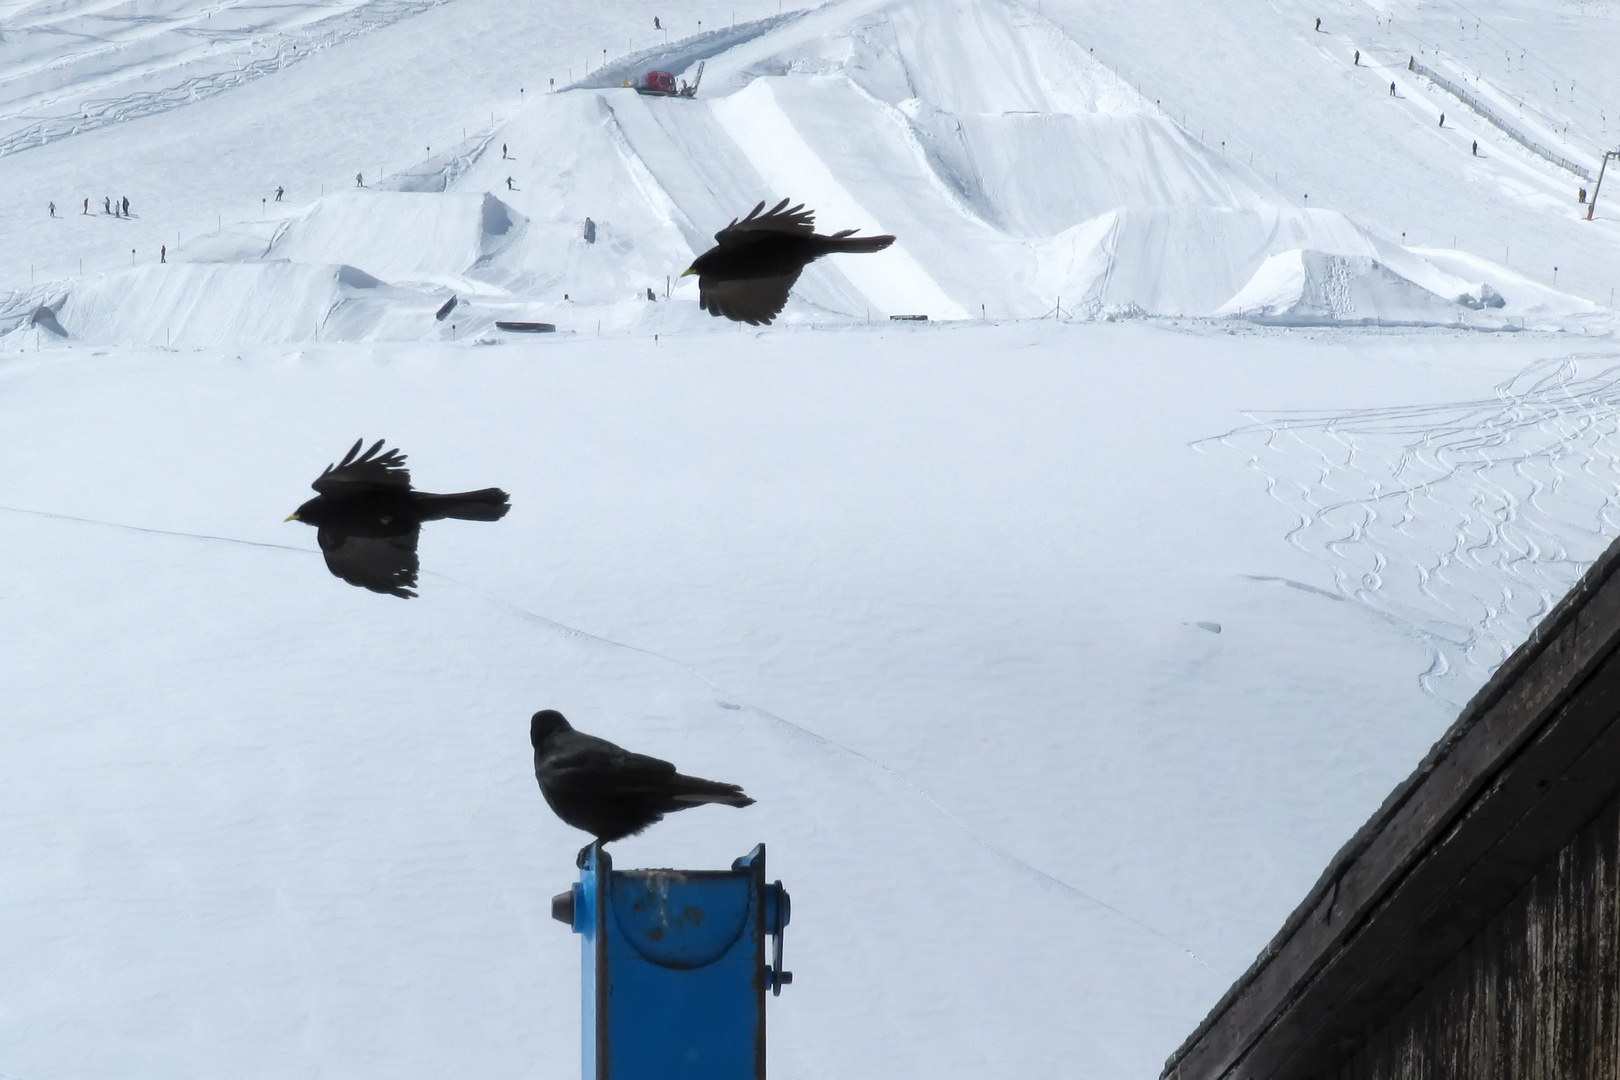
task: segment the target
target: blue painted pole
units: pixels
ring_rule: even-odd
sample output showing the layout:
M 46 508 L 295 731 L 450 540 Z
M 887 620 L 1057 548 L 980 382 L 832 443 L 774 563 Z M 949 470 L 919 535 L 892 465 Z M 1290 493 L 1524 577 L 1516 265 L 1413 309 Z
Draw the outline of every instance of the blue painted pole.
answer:
M 582 938 L 582 1080 L 766 1080 L 765 994 L 777 995 L 793 976 L 782 968 L 783 933 L 791 914 L 790 898 L 780 881 L 766 884 L 763 843 L 724 871 L 613 870 L 611 859 L 597 844 L 590 847 L 577 884 L 553 899 L 553 917 L 569 924 Z

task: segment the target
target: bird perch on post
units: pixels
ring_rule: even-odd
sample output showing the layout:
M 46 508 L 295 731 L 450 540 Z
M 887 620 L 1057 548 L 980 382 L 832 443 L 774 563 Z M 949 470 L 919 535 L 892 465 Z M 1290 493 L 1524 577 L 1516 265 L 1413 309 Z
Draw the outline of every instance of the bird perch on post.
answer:
M 668 813 L 711 802 L 744 808 L 753 802 L 739 786 L 679 774 L 672 763 L 628 751 L 602 739 L 575 731 L 561 713 L 543 709 L 530 720 L 536 777 L 546 802 L 563 821 L 597 838 L 579 853 L 580 881 L 552 899 L 552 915 L 582 936 L 582 1080 L 766 1080 L 765 998 L 793 980 L 782 964 L 784 930 L 790 919 L 790 898 L 780 882 L 766 883 L 763 843 L 726 870 L 615 870 L 603 844 L 643 831 Z

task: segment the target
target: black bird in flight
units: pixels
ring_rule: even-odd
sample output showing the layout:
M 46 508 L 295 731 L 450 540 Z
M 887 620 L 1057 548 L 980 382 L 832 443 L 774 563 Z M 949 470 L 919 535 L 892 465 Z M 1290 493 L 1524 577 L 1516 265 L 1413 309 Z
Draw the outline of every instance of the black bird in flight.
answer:
M 785 198 L 763 216 L 764 203 L 759 203 L 744 219 L 734 221 L 715 235 L 716 246 L 698 257 L 682 276 L 699 275 L 700 307 L 714 315 L 753 325 L 769 325 L 785 306 L 790 290 L 807 264 L 829 253 L 870 253 L 884 250 L 896 240 L 892 235 L 856 237 L 854 228 L 827 236 L 814 232 L 814 211 L 805 211 L 802 203 L 789 208 Z
M 562 714 L 550 709 L 534 713 L 530 724 L 536 777 L 545 802 L 562 821 L 594 836 L 598 845 L 640 833 L 670 813 L 706 803 L 719 803 L 740 808 L 754 803 L 738 785 L 716 782 L 680 774 L 672 763 L 628 751 L 603 739 L 575 731 Z M 590 846 L 580 852 L 581 865 Z
M 448 519 L 497 521 L 509 511 L 508 494 L 497 487 L 453 494 L 437 494 L 412 490 L 405 455 L 396 449 L 381 452 L 385 441 L 381 439 L 360 455 L 361 438 L 336 465 L 329 465 L 310 486 L 319 493 L 284 520 L 303 522 L 318 528 L 317 540 L 331 574 L 353 585 L 403 598 L 414 598 L 418 572 L 417 545 L 421 522 Z

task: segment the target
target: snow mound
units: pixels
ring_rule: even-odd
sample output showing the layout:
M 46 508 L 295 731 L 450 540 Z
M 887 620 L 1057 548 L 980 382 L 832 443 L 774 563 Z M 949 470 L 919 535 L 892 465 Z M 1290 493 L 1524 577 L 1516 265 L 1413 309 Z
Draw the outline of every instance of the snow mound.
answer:
M 1295 249 L 1270 256 L 1243 289 L 1216 313 L 1220 315 L 1238 315 L 1262 322 L 1284 325 L 1315 325 L 1341 323 L 1415 324 L 1462 323 L 1476 305 L 1442 298 L 1365 255 L 1345 255 L 1313 250 Z
M 181 263 L 142 267 L 73 284 L 54 313 L 67 339 L 83 342 L 203 346 L 427 336 L 436 302 L 432 296 L 391 287 L 353 266 L 264 263 Z
M 895 234 L 895 245 L 874 255 L 828 257 L 806 268 L 782 317 L 786 323 L 840 323 L 902 314 L 939 320 L 1128 313 L 1194 317 L 1233 314 L 1286 321 L 1504 326 L 1531 316 L 1556 325 L 1595 309 L 1471 256 L 1404 250 L 1336 211 L 1292 206 L 1233 154 L 1200 143 L 1042 14 L 1007 0 L 840 0 L 813 11 L 746 24 L 641 53 L 571 89 L 537 96 L 502 125 L 367 188 L 327 195 L 278 225 L 262 221 L 197 239 L 170 262 L 244 266 L 237 274 L 149 267 L 139 284 L 72 284 L 62 324 L 68 335 L 127 342 L 376 338 L 428 338 L 490 332 L 497 317 L 556 322 L 560 328 L 621 333 L 730 328 L 696 311 L 697 283 L 680 276 L 717 232 L 756 204 L 790 198 L 815 210 L 820 229 Z M 684 62 L 687 82 L 706 64 L 700 95 L 691 99 L 644 97 L 615 82 Z M 451 328 L 421 316 L 454 292 L 462 302 Z M 391 286 L 342 287 L 331 267 L 350 266 Z M 2 307 L 21 316 L 45 300 L 28 296 Z M 261 270 L 269 261 L 303 269 Z
M 462 275 L 507 246 L 522 230 L 526 220 L 492 194 L 357 191 L 322 198 L 282 228 L 269 247 L 266 258 L 313 264 L 349 264 L 388 280 L 432 280 L 447 274 Z

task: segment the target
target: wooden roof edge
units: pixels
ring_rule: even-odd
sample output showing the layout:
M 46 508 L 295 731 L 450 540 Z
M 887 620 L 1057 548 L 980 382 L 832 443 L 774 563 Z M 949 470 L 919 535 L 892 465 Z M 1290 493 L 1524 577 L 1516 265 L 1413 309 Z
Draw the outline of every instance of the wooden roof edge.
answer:
M 1480 717 L 1494 707 L 1578 615 L 1589 599 L 1620 571 L 1620 539 L 1615 541 L 1599 556 L 1578 581 L 1462 709 L 1457 718 L 1436 741 L 1412 773 L 1392 790 L 1374 813 L 1335 854 L 1319 878 L 1252 963 L 1166 1061 L 1160 1080 L 1207 1080 L 1201 1077 L 1179 1077 L 1176 1066 L 1219 1024 L 1234 1002 L 1250 987 L 1307 920 L 1311 918 L 1348 869 L 1361 856 L 1441 762 L 1447 759 Z M 1292 994 L 1268 1021 L 1268 1025 L 1287 1010 L 1292 1002 Z M 1369 898 L 1368 909 L 1375 908 L 1382 897 Z

